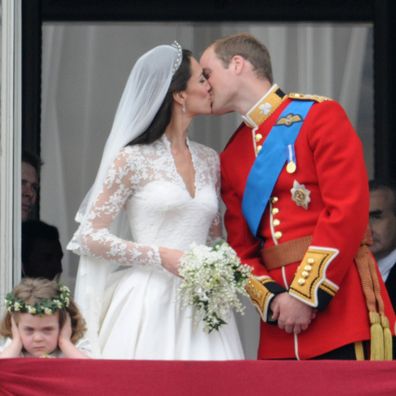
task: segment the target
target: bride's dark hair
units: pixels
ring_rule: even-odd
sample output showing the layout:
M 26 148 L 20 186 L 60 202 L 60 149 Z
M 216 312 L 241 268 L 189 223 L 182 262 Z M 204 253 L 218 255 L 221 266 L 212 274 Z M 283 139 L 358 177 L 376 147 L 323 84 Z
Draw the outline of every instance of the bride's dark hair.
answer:
M 144 144 L 148 144 L 153 142 L 162 136 L 171 118 L 173 99 L 173 94 L 185 90 L 187 86 L 187 83 L 191 76 L 191 62 L 192 52 L 183 48 L 182 53 L 182 62 L 172 78 L 168 91 L 162 104 L 150 125 L 146 130 L 130 142 L 127 145 Z

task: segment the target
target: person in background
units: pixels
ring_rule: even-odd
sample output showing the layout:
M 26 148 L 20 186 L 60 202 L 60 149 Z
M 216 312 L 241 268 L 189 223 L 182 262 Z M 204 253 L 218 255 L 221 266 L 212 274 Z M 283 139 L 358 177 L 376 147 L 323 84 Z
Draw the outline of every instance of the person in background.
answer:
M 21 187 L 21 217 L 23 222 L 29 219 L 32 215 L 37 201 L 39 189 L 39 180 L 40 170 L 42 163 L 41 159 L 34 154 L 26 150 L 22 150 L 22 159 L 21 172 L 22 176 Z
M 42 277 L 50 280 L 54 279 L 58 281 L 62 273 L 62 265 L 63 251 L 59 239 L 59 234 L 57 228 L 39 220 L 29 220 L 22 223 L 22 277 Z
M 378 263 L 381 274 L 386 286 L 394 308 L 396 311 L 396 183 L 392 181 L 381 181 L 373 180 L 369 182 L 370 196 L 370 225 L 373 242 L 370 248 Z
M 21 207 L 22 229 L 21 241 L 22 245 L 22 277 L 43 277 L 49 279 L 59 279 L 62 272 L 62 263 L 63 251 L 59 239 L 59 234 L 57 228 L 37 219 L 37 214 L 35 213 L 39 190 L 40 180 L 40 171 L 43 164 L 42 160 L 35 154 L 27 150 L 22 150 L 21 185 Z

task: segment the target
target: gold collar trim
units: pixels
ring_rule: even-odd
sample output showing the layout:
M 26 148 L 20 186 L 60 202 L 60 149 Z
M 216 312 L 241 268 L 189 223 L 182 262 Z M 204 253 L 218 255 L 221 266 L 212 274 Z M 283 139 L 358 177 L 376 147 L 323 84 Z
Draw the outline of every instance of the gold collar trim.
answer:
M 286 96 L 280 89 L 276 83 L 270 89 L 248 112 L 245 116 L 241 116 L 246 125 L 252 128 L 256 128 L 262 124 L 265 120 L 269 118 L 272 114 L 279 106 L 282 102 Z

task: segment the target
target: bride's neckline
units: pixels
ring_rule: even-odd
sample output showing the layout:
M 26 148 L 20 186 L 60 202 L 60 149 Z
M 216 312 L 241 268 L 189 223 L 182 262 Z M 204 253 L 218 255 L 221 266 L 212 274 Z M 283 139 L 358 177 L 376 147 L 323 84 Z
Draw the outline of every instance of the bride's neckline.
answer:
M 172 159 L 174 169 L 177 175 L 180 179 L 186 191 L 189 195 L 192 200 L 196 197 L 197 190 L 196 177 L 197 173 L 195 159 L 193 151 L 191 147 L 191 143 L 188 137 L 186 137 L 186 145 L 190 154 L 191 160 L 192 169 L 194 174 L 191 176 L 192 183 L 188 183 L 179 171 L 176 162 L 175 158 L 172 152 L 172 145 L 171 141 L 168 136 L 164 133 L 160 140 L 164 143 Z

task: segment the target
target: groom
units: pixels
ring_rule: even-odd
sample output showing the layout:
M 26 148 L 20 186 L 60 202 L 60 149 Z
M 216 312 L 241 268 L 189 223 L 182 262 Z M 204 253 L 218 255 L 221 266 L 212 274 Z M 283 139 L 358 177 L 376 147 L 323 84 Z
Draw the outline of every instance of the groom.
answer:
M 273 82 L 270 56 L 265 46 L 249 34 L 237 34 L 217 40 L 204 51 L 200 61 L 212 89 L 214 115 L 235 111 L 241 114 L 244 122 L 237 130 L 221 155 L 222 195 L 226 207 L 225 222 L 230 244 L 237 252 L 243 262 L 253 267 L 255 276 L 250 281 L 247 289 L 262 318 L 258 356 L 261 359 L 364 359 L 366 341 L 370 340 L 370 325 L 380 329 L 371 341 L 371 358 L 389 358 L 389 341 L 394 330 L 395 317 L 383 284 L 373 261 L 371 271 L 366 271 L 364 264 L 370 261 L 367 244 L 363 239 L 368 223 L 369 196 L 367 178 L 361 144 L 344 111 L 338 103 L 327 98 L 314 95 L 286 94 Z M 363 292 L 361 277 L 380 282 L 381 294 L 365 290 L 368 300 Z

